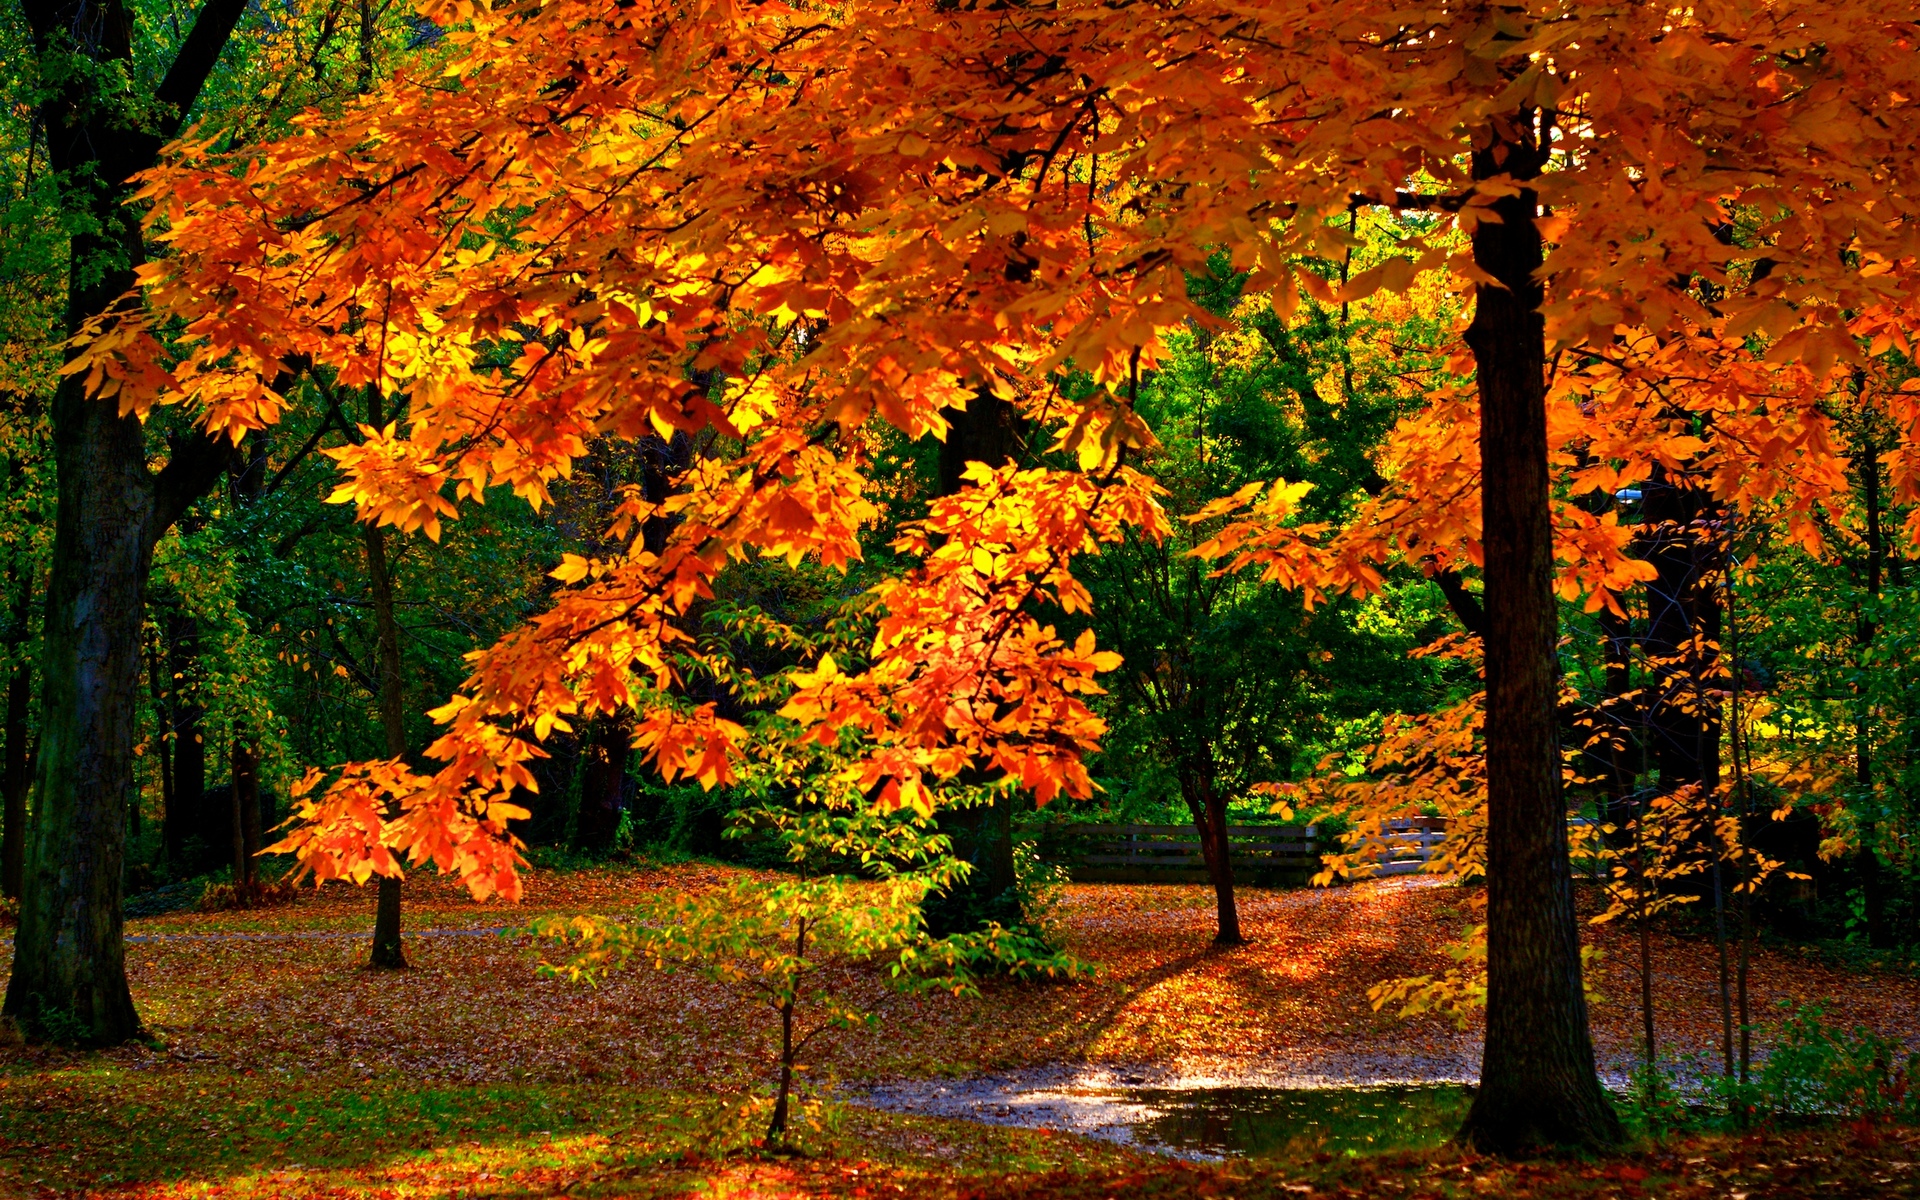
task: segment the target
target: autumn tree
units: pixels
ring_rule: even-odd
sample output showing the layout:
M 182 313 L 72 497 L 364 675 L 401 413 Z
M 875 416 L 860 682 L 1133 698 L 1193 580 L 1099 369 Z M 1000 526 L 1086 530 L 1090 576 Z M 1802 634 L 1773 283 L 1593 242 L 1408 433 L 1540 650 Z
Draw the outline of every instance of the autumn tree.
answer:
M 24 850 L 22 922 L 5 1012 L 29 1026 L 64 1029 L 84 1041 L 118 1042 L 138 1031 L 121 966 L 119 899 L 142 660 L 140 627 L 154 547 L 192 503 L 218 482 L 245 435 L 210 435 L 186 422 L 139 420 L 130 408 L 86 402 L 82 378 L 71 376 L 27 397 L 49 415 L 56 514 L 40 654 L 34 837 Z M 10 199 L 9 225 L 31 216 L 32 237 L 7 238 L 10 259 L 24 246 L 47 248 L 62 268 L 32 303 L 8 304 L 9 365 L 72 353 L 63 340 L 128 296 L 146 254 L 139 207 L 129 205 L 135 175 L 157 163 L 160 148 L 195 118 L 213 117 L 201 130 L 231 148 L 272 136 L 303 104 L 325 105 L 341 93 L 332 70 L 351 31 L 359 34 L 361 68 L 380 71 L 396 46 L 419 34 L 419 25 L 390 5 L 335 0 L 290 17 L 223 1 L 161 14 L 135 2 L 22 3 L 7 13 L 7 82 L 23 102 L 8 111 L 20 120 L 27 179 L 38 182 L 26 205 Z M 227 812 L 216 831 L 224 845 Z
M 1866 335 L 1905 341 L 1912 284 L 1912 30 L 1866 5 L 1745 0 L 1690 9 L 1510 3 L 1416 12 L 1365 1 L 1344 5 L 1057 6 L 1025 11 L 883 3 L 847 9 L 437 5 L 426 14 L 460 33 L 442 87 L 395 86 L 301 128 L 244 167 L 194 145 L 149 180 L 170 257 L 143 275 L 146 309 L 91 329 L 88 379 L 134 413 L 183 402 L 215 433 L 257 428 L 279 419 L 278 358 L 302 354 L 358 387 L 409 397 L 409 423 L 335 454 L 364 519 L 428 533 L 497 486 L 539 503 L 593 436 L 718 430 L 727 450 L 695 465 L 669 507 L 680 523 L 658 553 L 631 539 L 653 507 L 637 500 L 614 518 L 623 552 L 565 561 L 553 610 L 483 655 L 441 718 L 432 774 L 395 762 L 358 766 L 309 798 L 295 847 L 323 874 L 398 870 L 396 854 L 461 872 L 478 891 L 517 891 L 510 822 L 545 738 L 595 714 L 636 711 L 635 745 L 668 777 L 728 782 L 739 726 L 683 693 L 670 659 L 686 614 L 730 560 L 764 554 L 838 565 L 859 550 L 868 421 L 941 437 L 983 386 L 1014 405 L 1077 470 L 975 466 L 898 545 L 915 566 L 873 593 L 883 615 L 866 665 L 811 672 L 783 710 L 814 739 L 859 738 L 844 776 L 882 807 L 932 807 L 936 784 L 972 767 L 1031 788 L 1038 802 L 1090 790 L 1083 761 L 1103 730 L 1085 700 L 1115 658 L 1043 619 L 1089 603 L 1072 559 L 1166 520 L 1127 454 L 1153 441 L 1129 406 L 1167 331 L 1197 314 L 1184 279 L 1221 248 L 1288 320 L 1303 288 L 1337 304 L 1440 272 L 1471 309 L 1453 375 L 1382 449 L 1383 487 L 1337 529 L 1300 528 L 1278 483 L 1222 548 L 1307 597 L 1377 588 L 1389 561 L 1484 577 L 1489 880 L 1487 1052 L 1467 1136 L 1494 1150 L 1617 1138 L 1586 1030 L 1560 787 L 1556 592 L 1600 608 L 1644 573 L 1621 526 L 1575 501 L 1700 461 L 1725 505 L 1792 493 L 1783 520 L 1811 531 L 1839 473 L 1816 399 Z M 1335 287 L 1304 263 L 1344 259 L 1353 211 L 1431 213 L 1390 258 Z M 1576 451 L 1590 462 L 1556 495 L 1552 467 Z M 1895 489 L 1920 479 L 1905 449 L 1888 456 Z M 1742 241 L 1716 233 L 1734 211 L 1753 215 Z

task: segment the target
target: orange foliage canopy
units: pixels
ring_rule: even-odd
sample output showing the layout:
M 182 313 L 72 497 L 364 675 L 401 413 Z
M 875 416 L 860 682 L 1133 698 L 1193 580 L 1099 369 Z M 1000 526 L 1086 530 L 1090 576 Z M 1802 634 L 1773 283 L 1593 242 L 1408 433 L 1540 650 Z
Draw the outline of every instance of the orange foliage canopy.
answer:
M 689 474 L 666 550 L 565 562 L 553 610 L 484 653 L 441 719 L 432 776 L 390 764 L 356 767 L 315 800 L 292 843 L 324 874 L 392 869 L 389 852 L 434 859 L 481 891 L 515 892 L 511 797 L 547 732 L 622 706 L 640 713 L 638 740 L 667 774 L 725 783 L 741 730 L 674 694 L 679 622 L 729 560 L 757 554 L 846 563 L 868 519 L 861 426 L 877 420 L 918 438 L 985 389 L 1011 400 L 1079 459 L 1080 471 L 981 472 L 904 543 L 922 565 L 882 591 L 887 620 L 863 671 L 818 663 L 786 709 L 820 740 L 861 732 L 856 781 L 903 805 L 969 763 L 990 764 L 1046 797 L 1089 789 L 1081 759 L 1101 730 L 1085 699 L 1112 657 L 1042 626 L 1028 599 L 1085 604 L 1069 563 L 1131 529 L 1162 529 L 1152 483 L 1123 464 L 1149 437 L 1126 403 L 1166 329 L 1198 318 L 1183 277 L 1222 247 L 1285 317 L 1301 300 L 1354 301 L 1436 270 L 1463 294 L 1487 283 L 1464 240 L 1514 182 L 1472 178 L 1465 155 L 1519 124 L 1548 131 L 1555 155 L 1535 186 L 1542 200 L 1562 592 L 1598 605 L 1645 570 L 1624 556 L 1627 531 L 1576 502 L 1642 480 L 1654 464 L 1705 466 L 1725 500 L 1780 508 L 1810 542 L 1845 480 L 1822 403 L 1865 348 L 1908 347 L 1920 244 L 1920 63 L 1912 21 L 1863 0 L 1710 0 L 1702 5 L 1269 0 L 777 3 L 426 2 L 456 47 L 443 76 L 404 79 L 261 150 L 187 142 L 144 190 L 168 256 L 142 270 L 145 301 L 100 324 L 78 364 L 127 411 L 187 402 L 232 436 L 276 422 L 286 401 L 270 384 L 291 363 L 409 398 L 409 421 L 334 453 L 363 518 L 427 533 L 498 486 L 539 505 L 592 438 L 713 429 L 728 439 Z M 1309 590 L 1367 590 L 1396 558 L 1449 568 L 1479 557 L 1476 409 L 1465 386 L 1440 389 L 1381 456 L 1387 487 L 1343 530 L 1293 528 L 1285 482 L 1219 538 L 1217 549 Z M 1337 286 L 1315 267 L 1353 248 L 1344 215 L 1374 205 L 1412 214 L 1398 256 Z M 1901 501 L 1920 499 L 1920 448 L 1911 437 L 1887 459 Z M 404 808 L 397 823 L 367 820 L 390 797 Z M 634 500 L 617 523 L 630 536 L 647 506 Z M 1904 427 L 1920 422 L 1920 403 L 1898 397 Z M 1061 391 L 1069 366 L 1093 387 Z

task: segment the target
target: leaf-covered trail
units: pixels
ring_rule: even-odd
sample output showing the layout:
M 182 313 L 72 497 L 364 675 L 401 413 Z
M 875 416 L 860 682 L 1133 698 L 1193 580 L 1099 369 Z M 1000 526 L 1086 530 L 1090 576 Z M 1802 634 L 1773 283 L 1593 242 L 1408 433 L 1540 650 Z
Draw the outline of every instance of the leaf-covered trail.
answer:
M 1472 921 L 1465 894 L 1453 888 L 1392 883 L 1372 888 L 1243 892 L 1240 912 L 1251 944 L 1223 952 L 1211 947 L 1212 896 L 1203 887 L 1091 885 L 1068 888 L 1059 920 L 1074 953 L 1101 968 L 1092 980 L 1025 987 L 991 985 L 979 1000 L 888 993 L 866 969 L 838 968 L 836 985 L 881 1016 L 879 1029 L 831 1038 L 813 1069 L 846 1080 L 965 1073 L 1056 1063 L 1100 1063 L 1170 1075 L 1279 1081 L 1289 1079 L 1472 1078 L 1480 1031 L 1433 1019 L 1407 1021 L 1372 1011 L 1365 990 L 1384 977 L 1439 971 L 1450 963 L 1440 949 Z M 742 1086 L 763 1076 L 767 1022 L 748 1003 L 701 979 L 641 971 L 592 989 L 536 978 L 527 946 L 495 936 L 409 938 L 414 971 L 382 976 L 357 969 L 365 946 L 355 938 L 183 939 L 183 933 L 350 932 L 367 928 L 372 896 L 336 885 L 281 911 L 172 915 L 130 923 L 129 965 L 140 1008 L 175 1061 L 413 1074 L 452 1081 L 609 1079 L 663 1087 Z M 535 912 L 620 912 L 651 889 L 711 887 L 725 869 L 696 866 L 534 875 L 524 906 L 476 905 L 444 880 L 409 880 L 408 923 L 413 928 L 480 930 L 518 922 Z M 1771 1021 L 1776 1000 L 1819 999 L 1841 1024 L 1860 1022 L 1920 1044 L 1920 983 L 1905 975 L 1850 973 L 1769 951 L 1754 964 L 1754 1013 Z M 1685 1051 L 1717 1052 L 1719 1029 L 1712 944 L 1661 936 L 1655 946 L 1657 1009 L 1663 1038 Z M 1603 948 L 1593 1020 L 1604 1067 L 1622 1072 L 1637 1054 L 1638 987 L 1628 930 L 1586 929 Z
M 687 976 L 625 975 L 596 990 L 537 979 L 527 945 L 484 932 L 542 912 L 621 912 L 647 889 L 712 887 L 721 869 L 689 867 L 536 875 L 523 909 L 475 904 L 444 881 L 409 881 L 409 926 L 474 934 L 409 938 L 414 970 L 388 975 L 361 971 L 372 896 L 336 887 L 267 913 L 177 914 L 133 921 L 129 960 L 140 1009 L 163 1043 L 90 1054 L 0 1046 L 0 1194 L 37 1196 L 338 1198 L 727 1195 L 1091 1200 L 1111 1196 L 1471 1196 L 1714 1197 L 1881 1196 L 1911 1184 L 1911 1131 L 1796 1134 L 1634 1150 L 1623 1158 L 1536 1168 L 1439 1153 L 1374 1159 L 1188 1166 L 1078 1137 L 847 1109 L 809 1159 L 708 1159 L 709 1130 L 766 1071 L 765 1016 L 723 990 Z M 1471 921 L 1465 893 L 1443 887 L 1397 885 L 1368 890 L 1245 893 L 1242 919 L 1254 944 L 1223 953 L 1210 949 L 1211 897 L 1200 887 L 1069 888 L 1060 921 L 1076 952 L 1102 968 L 1094 980 L 1029 987 L 993 986 L 978 1000 L 888 994 L 865 969 L 840 968 L 840 983 L 882 1014 L 881 1028 L 828 1042 L 814 1069 L 850 1081 L 1086 1063 L 1144 1075 L 1260 1079 L 1472 1072 L 1479 1031 L 1373 1013 L 1364 992 L 1381 977 L 1443 968 L 1442 946 Z M 1909 1036 L 1920 985 L 1905 976 L 1850 974 L 1769 953 L 1756 966 L 1756 993 L 1823 999 L 1836 1017 Z M 1706 1050 L 1717 1039 L 1712 946 L 1661 939 L 1662 1026 Z M 1598 930 L 1607 940 L 1594 1022 L 1603 1050 L 1623 1065 L 1637 1024 L 1625 931 Z

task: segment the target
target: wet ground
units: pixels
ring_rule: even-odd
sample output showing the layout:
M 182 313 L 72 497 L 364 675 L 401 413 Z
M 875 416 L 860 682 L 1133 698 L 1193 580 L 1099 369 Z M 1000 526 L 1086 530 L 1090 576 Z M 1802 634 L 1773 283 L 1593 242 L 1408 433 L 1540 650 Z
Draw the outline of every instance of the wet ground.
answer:
M 1358 1081 L 1303 1077 L 1256 1083 L 1100 1068 L 1043 1068 L 961 1080 L 903 1081 L 859 1090 L 847 1098 L 880 1109 L 1076 1133 L 1184 1158 L 1275 1157 L 1426 1147 L 1440 1144 L 1459 1128 L 1473 1093 L 1465 1080 Z

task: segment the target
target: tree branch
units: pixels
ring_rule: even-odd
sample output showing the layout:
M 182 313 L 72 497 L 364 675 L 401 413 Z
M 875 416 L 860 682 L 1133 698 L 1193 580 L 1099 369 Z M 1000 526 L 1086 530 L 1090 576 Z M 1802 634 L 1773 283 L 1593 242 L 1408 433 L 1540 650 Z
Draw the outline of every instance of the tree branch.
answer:
M 1483 636 L 1485 629 L 1485 614 L 1479 600 L 1465 588 L 1463 579 L 1458 572 L 1451 569 L 1434 570 L 1431 577 L 1441 589 L 1451 609 L 1468 632 L 1476 636 Z
M 248 6 L 247 0 L 205 0 L 187 37 L 155 94 L 155 99 L 171 109 L 170 115 L 162 116 L 160 126 L 163 138 L 171 138 L 183 127 L 187 113 L 197 100 L 236 24 Z
M 1403 210 L 1446 212 L 1457 212 L 1466 205 L 1473 193 L 1434 194 L 1398 191 L 1388 198 L 1376 197 L 1361 193 L 1351 194 L 1349 204 L 1356 207 L 1382 207 Z
M 150 537 L 156 542 L 198 497 L 204 494 L 228 467 L 235 453 L 234 445 L 223 436 L 210 436 L 205 431 L 196 429 L 186 437 L 170 438 L 172 452 L 168 462 L 153 479 L 154 507 Z

